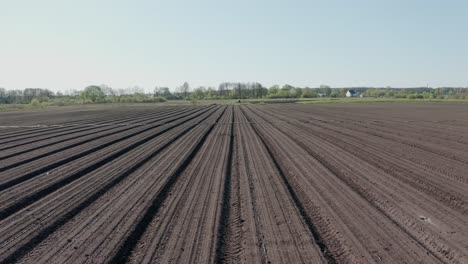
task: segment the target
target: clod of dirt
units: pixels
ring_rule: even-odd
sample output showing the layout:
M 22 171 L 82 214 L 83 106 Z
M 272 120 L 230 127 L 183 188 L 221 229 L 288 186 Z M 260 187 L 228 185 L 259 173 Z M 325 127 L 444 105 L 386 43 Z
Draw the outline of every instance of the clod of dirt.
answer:
M 419 219 L 424 221 L 427 222 L 431 222 L 430 218 L 424 216 L 420 216 Z

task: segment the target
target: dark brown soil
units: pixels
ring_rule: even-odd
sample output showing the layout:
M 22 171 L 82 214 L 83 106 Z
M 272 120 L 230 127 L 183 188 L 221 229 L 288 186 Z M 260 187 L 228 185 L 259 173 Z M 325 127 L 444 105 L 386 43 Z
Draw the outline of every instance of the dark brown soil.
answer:
M 92 108 L 81 109 L 69 108 L 37 112 L 0 113 L 0 263 L 7 263 L 351 263 L 468 263 L 468 105 L 437 103 L 405 104 L 401 103 L 317 105 L 285 104 L 259 106 L 184 106 Z

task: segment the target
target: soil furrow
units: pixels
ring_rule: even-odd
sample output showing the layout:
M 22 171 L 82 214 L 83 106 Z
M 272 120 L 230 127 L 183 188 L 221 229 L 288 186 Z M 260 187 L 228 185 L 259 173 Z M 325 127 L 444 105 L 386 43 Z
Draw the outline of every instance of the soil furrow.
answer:
M 144 128 L 135 132 L 130 133 L 126 135 L 122 135 L 114 139 L 110 137 L 110 140 L 105 143 L 102 143 L 96 146 L 97 145 L 92 144 L 91 147 L 68 157 L 63 158 L 55 162 L 51 163 L 39 168 L 36 167 L 31 171 L 7 181 L 0 181 L 0 191 L 4 190 L 25 181 L 33 178 L 72 161 L 86 156 L 97 151 L 134 137 L 137 135 L 150 131 L 155 128 L 162 126 L 163 125 L 158 124 L 148 127 Z M 36 157 L 29 158 L 31 159 L 21 161 L 13 165 L 11 165 L 9 169 L 15 168 L 21 165 L 30 163 L 31 162 L 37 160 Z M 203 111 L 200 111 L 187 114 L 173 119 L 176 120 L 190 116 L 196 117 L 204 113 Z M 180 122 L 170 126 L 171 127 L 175 127 L 181 124 Z M 7 170 L 1 170 L 0 172 L 9 171 Z M 44 154 L 47 158 L 49 155 Z
M 194 157 L 206 141 L 206 139 L 213 129 L 216 123 L 222 116 L 221 114 L 214 124 L 212 124 L 202 138 L 197 144 L 194 149 L 173 174 L 169 178 L 165 183 L 156 197 L 151 200 L 150 205 L 135 226 L 132 231 L 121 245 L 119 248 L 118 252 L 111 260 L 112 263 L 126 263 L 135 246 L 148 227 L 153 217 L 158 211 L 163 202 L 167 198 L 171 188 L 175 183 L 180 175 L 184 172 Z
M 65 185 L 69 184 L 90 172 L 104 165 L 134 149 L 167 132 L 180 124 L 170 126 L 156 133 L 153 133 L 147 137 L 123 148 L 109 156 L 94 163 L 90 164 L 86 167 L 82 168 L 74 173 L 59 181 L 27 196 L 22 197 L 9 207 L 3 207 L 0 211 L 0 220 L 5 218 L 27 206 L 41 198 L 58 189 Z M 34 175 L 27 175 L 19 179 L 23 180 L 27 180 L 38 174 L 40 174 L 62 165 L 76 158 L 73 155 L 72 159 L 69 158 L 55 164 L 40 170 Z M 0 185 L 2 190 L 14 186 L 14 184 L 8 186 L 4 185 Z M 193 115 L 192 119 L 202 114 Z M 82 153 L 79 155 L 81 156 L 88 155 Z M 124 138 L 118 138 L 119 141 Z M 20 182 L 15 182 L 13 183 L 18 184 Z
M 145 164 L 149 160 L 168 147 L 195 127 L 198 126 L 198 122 L 189 126 L 175 137 L 171 139 L 156 149 L 149 149 L 150 154 L 143 156 L 137 163 L 133 163 L 130 167 L 124 169 L 113 175 L 110 179 L 103 182 L 104 185 L 97 188 L 93 187 L 95 193 L 91 193 L 83 197 L 81 202 L 74 201 L 77 205 L 72 208 L 67 210 L 53 221 L 45 226 L 41 225 L 39 230 L 33 232 L 36 234 L 31 240 L 25 242 L 21 240 L 17 242 L 23 245 L 18 248 L 9 254 L 5 259 L 7 261 L 13 261 L 17 260 L 30 251 L 38 244 L 48 237 L 52 233 L 54 232 L 86 208 L 94 203 L 98 199 L 115 186 L 124 180 L 136 170 Z

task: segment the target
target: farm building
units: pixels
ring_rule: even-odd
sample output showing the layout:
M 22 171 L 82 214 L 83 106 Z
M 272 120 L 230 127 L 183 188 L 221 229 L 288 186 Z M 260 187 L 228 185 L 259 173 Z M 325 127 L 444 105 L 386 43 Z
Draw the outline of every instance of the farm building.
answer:
M 346 97 L 357 97 L 358 95 L 358 94 L 355 90 L 351 89 L 349 89 L 346 93 Z

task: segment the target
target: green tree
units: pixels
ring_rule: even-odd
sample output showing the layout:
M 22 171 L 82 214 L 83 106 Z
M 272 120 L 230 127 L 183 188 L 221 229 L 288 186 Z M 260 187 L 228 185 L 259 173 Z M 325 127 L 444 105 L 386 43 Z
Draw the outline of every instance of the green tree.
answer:
M 434 98 L 434 94 L 429 92 L 423 92 L 422 95 L 424 99 L 430 99 Z
M 285 84 L 281 89 L 283 90 L 290 91 L 290 90 L 296 88 L 288 84 Z
M 271 86 L 268 90 L 268 95 L 273 95 L 278 94 L 279 88 L 280 90 L 279 85 L 275 85 Z
M 294 98 L 298 97 L 298 93 L 296 89 L 295 88 L 291 88 L 288 93 L 289 95 L 289 97 Z
M 316 89 L 312 89 L 312 88 L 307 87 L 302 89 L 302 97 L 305 98 L 315 98 L 317 97 L 317 93 Z
M 190 91 L 190 84 L 189 86 L 188 82 L 184 82 L 184 83 L 181 87 L 181 89 L 180 87 L 182 93 L 184 97 L 184 98 L 188 98 L 187 97 Z
M 212 87 L 208 87 L 205 93 L 207 98 L 210 99 L 214 99 L 218 96 L 217 95 L 215 88 Z
M 348 90 L 347 88 L 341 88 L 340 91 L 340 97 L 346 97 L 346 94 Z
M 80 93 L 80 96 L 84 103 L 85 102 L 90 101 L 94 103 L 101 101 L 103 101 L 105 97 L 105 95 L 101 88 L 102 87 L 100 87 L 96 85 L 92 85 L 87 87 L 86 86 L 85 90 Z
M 330 87 L 331 86 L 325 85 L 321 85 L 319 89 L 319 90 L 325 97 L 329 97 L 331 95 L 332 91 Z
M 391 90 L 386 90 L 385 93 L 385 97 L 394 97 L 395 95 L 395 93 Z
M 196 88 L 192 94 L 192 98 L 199 100 L 204 99 L 205 95 L 205 88 L 203 87 L 199 87 L 197 88 Z

